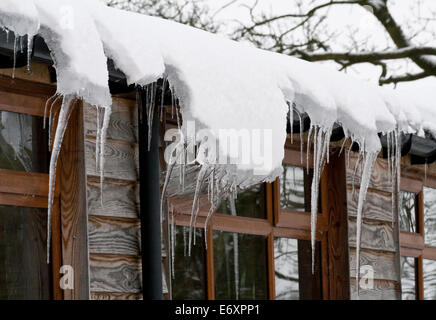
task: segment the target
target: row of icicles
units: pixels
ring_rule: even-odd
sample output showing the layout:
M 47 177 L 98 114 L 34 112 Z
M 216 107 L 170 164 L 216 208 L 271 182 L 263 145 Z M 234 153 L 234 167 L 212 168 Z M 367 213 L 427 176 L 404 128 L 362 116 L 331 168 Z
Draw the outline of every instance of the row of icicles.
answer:
M 232 215 L 236 215 L 235 202 L 239 186 L 232 182 L 230 174 L 225 168 L 212 164 L 204 164 L 199 167 L 199 171 L 197 176 L 190 221 L 187 253 L 190 257 L 192 244 L 195 244 L 195 228 L 200 208 L 200 196 L 204 185 L 207 185 L 207 192 L 210 205 L 210 209 L 206 217 L 204 228 L 206 232 L 211 216 L 224 198 L 229 200 Z M 47 263 L 49 258 L 51 235 L 51 218 L 56 176 L 56 168 L 62 142 L 70 115 L 77 99 L 75 95 L 62 96 L 57 94 L 47 100 L 44 116 L 45 120 L 48 115 L 50 145 L 52 145 L 49 175 L 49 190 L 47 244 Z M 312 258 L 312 273 L 314 269 L 315 246 L 319 191 L 321 174 L 325 164 L 329 162 L 329 146 L 332 129 L 311 125 L 308 133 L 306 151 L 306 164 L 309 171 L 310 150 L 313 150 L 313 175 L 311 191 L 311 236 Z M 357 291 L 359 290 L 360 248 L 362 229 L 362 218 L 363 206 L 370 181 L 373 166 L 377 158 L 377 153 L 365 152 L 364 142 L 360 143 L 351 137 L 345 137 L 340 153 L 344 148 L 346 141 L 351 140 L 348 159 L 353 142 L 359 143 L 359 152 L 354 171 L 355 176 L 359 165 L 362 167 L 357 212 L 356 251 L 356 275 Z M 170 266 L 170 273 L 174 278 L 175 238 L 175 218 L 174 210 L 168 210 L 164 206 L 166 202 L 166 192 L 174 167 L 179 166 L 179 184 L 183 192 L 185 180 L 186 168 L 191 164 L 186 163 L 187 141 L 180 141 L 181 147 L 176 149 L 167 166 L 161 199 L 161 222 L 164 214 L 167 210 L 166 218 L 169 234 L 168 238 L 171 261 Z M 96 171 L 100 174 L 101 203 L 103 207 L 103 188 L 105 143 L 110 119 L 111 107 L 100 108 L 96 107 L 96 126 L 97 130 L 96 145 Z M 392 183 L 392 218 L 394 221 L 394 193 L 399 189 L 400 177 L 401 141 L 399 129 L 387 134 L 388 160 L 388 175 Z M 148 146 L 151 140 L 151 126 L 156 105 L 156 97 L 158 90 L 158 83 L 153 83 L 144 87 L 146 98 L 146 110 L 149 130 L 148 139 Z M 235 279 L 239 279 L 238 252 L 237 234 L 233 239 Z M 178 128 L 181 128 L 177 99 L 172 92 L 171 96 L 172 104 L 172 117 L 176 114 Z M 165 78 L 161 90 L 162 95 L 160 108 L 161 120 L 164 110 L 163 101 L 167 82 Z M 303 137 L 303 128 L 302 117 L 298 111 L 294 109 L 299 117 L 300 125 L 300 137 Z M 303 164 L 304 139 L 300 139 L 301 157 L 301 163 Z M 55 116 L 59 116 L 53 141 L 52 134 Z M 293 112 L 289 112 L 291 131 L 293 133 Z M 62 98 L 62 103 L 59 110 L 55 110 L 55 105 Z M 238 293 L 239 281 L 235 280 L 235 289 Z M 30 70 L 30 52 L 28 70 Z M 355 180 L 353 176 L 353 194 Z M 173 88 L 169 89 L 174 92 Z

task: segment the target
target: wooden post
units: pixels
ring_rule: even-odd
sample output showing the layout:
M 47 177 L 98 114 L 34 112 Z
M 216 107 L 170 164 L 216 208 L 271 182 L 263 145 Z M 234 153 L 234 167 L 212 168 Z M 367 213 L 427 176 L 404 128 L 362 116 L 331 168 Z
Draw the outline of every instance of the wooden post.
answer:
M 328 214 L 329 220 L 329 224 L 327 236 L 328 266 L 329 299 L 334 300 L 343 300 L 350 299 L 349 261 L 348 244 L 347 194 L 346 185 L 346 174 L 345 153 L 339 154 L 339 150 L 335 150 L 331 153 L 329 161 L 324 170 L 322 182 L 322 212 Z
M 69 124 L 66 130 L 61 150 L 58 166 L 58 174 L 57 185 L 60 181 L 62 241 L 62 265 L 68 265 L 73 267 L 74 275 L 74 289 L 70 289 L 64 290 L 64 299 L 71 300 L 82 300 L 89 299 L 88 244 L 86 178 L 83 121 L 83 106 L 81 102 L 76 102 L 69 120 Z

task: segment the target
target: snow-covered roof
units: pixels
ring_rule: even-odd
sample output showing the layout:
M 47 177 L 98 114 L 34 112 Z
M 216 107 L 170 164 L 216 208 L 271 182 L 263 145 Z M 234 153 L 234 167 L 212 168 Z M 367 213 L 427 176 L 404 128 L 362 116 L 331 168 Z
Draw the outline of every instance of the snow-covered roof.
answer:
M 345 74 L 288 56 L 261 50 L 197 29 L 166 20 L 110 8 L 95 0 L 1 0 L 0 5 L 0 25 L 21 35 L 41 34 L 51 51 L 58 78 L 58 93 L 64 96 L 75 95 L 94 105 L 110 109 L 111 99 L 108 84 L 107 58 L 111 58 L 115 64 L 126 76 L 128 83 L 144 86 L 161 78 L 167 79 L 180 104 L 185 127 L 190 120 L 194 121 L 198 129 L 208 129 L 216 138 L 220 129 L 232 129 L 265 130 L 271 132 L 270 146 L 271 163 L 259 174 L 255 163 L 226 166 L 210 163 L 203 165 L 203 176 L 208 169 L 220 173 L 214 176 L 234 186 L 247 186 L 254 183 L 272 180 L 281 173 L 289 105 L 293 104 L 298 112 L 306 112 L 311 118 L 310 136 L 314 137 L 315 178 L 312 187 L 315 196 L 318 192 L 320 172 L 328 151 L 329 135 L 334 123 L 340 123 L 346 136 L 359 144 L 366 157 L 364 172 L 369 173 L 381 146 L 378 133 L 392 133 L 390 142 L 397 140 L 400 132 L 423 134 L 424 129 L 436 132 L 436 112 L 433 89 L 425 89 L 409 92 L 378 87 Z M 362 210 L 368 179 L 362 179 L 358 212 Z M 317 197 L 313 196 L 313 215 L 312 225 L 316 224 Z

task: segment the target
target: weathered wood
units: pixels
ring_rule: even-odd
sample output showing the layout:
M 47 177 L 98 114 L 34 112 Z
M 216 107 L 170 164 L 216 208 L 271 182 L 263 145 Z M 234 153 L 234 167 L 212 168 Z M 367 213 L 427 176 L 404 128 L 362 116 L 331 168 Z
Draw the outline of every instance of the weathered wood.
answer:
M 109 178 L 129 180 L 134 181 L 138 181 L 138 149 L 137 145 L 109 139 L 107 139 L 105 147 L 105 157 L 104 176 Z M 89 137 L 85 138 L 86 160 L 86 171 L 88 175 L 100 176 L 100 173 L 96 171 L 95 138 Z
M 396 252 L 396 247 L 394 242 L 392 224 L 390 223 L 383 223 L 371 221 L 368 221 L 364 219 L 362 225 L 362 231 L 361 248 L 371 249 L 385 251 Z M 356 247 L 356 221 L 352 217 L 349 221 L 349 247 Z
M 48 197 L 46 197 L 27 195 L 11 194 L 5 193 L 0 193 L 0 203 L 4 205 L 21 206 L 27 207 L 42 208 L 47 208 L 48 206 Z
M 100 216 L 90 216 L 88 220 L 89 250 L 90 253 L 128 254 L 135 255 L 140 255 L 140 224 L 138 219 L 108 217 Z
M 0 110 L 21 113 L 36 116 L 43 116 L 45 104 L 47 99 L 45 98 L 26 95 L 17 94 L 9 92 L 0 91 Z
M 91 300 L 142 300 L 142 294 L 140 293 L 129 293 L 109 292 L 91 292 Z
M 345 154 L 339 155 L 339 149 L 330 155 L 330 160 L 325 169 L 321 185 L 322 195 L 322 209 L 323 215 L 329 217 L 327 238 L 328 254 L 329 276 L 329 299 L 338 300 L 350 299 L 349 282 L 348 247 L 347 204 L 345 166 Z
M 368 220 L 372 220 L 388 222 L 392 222 L 392 195 L 388 193 L 380 191 L 372 190 L 368 190 L 366 200 L 364 204 L 362 213 L 364 218 Z M 347 200 L 348 212 L 349 216 L 353 217 L 357 217 L 357 208 L 359 193 L 359 187 L 355 187 L 354 191 L 350 185 L 347 189 Z
M 83 111 L 82 104 L 79 102 L 73 110 L 65 135 L 60 155 L 58 167 L 58 176 L 61 182 L 61 208 L 62 230 L 62 264 L 72 266 L 74 270 L 74 289 L 69 289 L 64 291 L 64 299 L 89 299 L 88 274 L 88 246 L 87 223 L 86 192 L 86 180 L 85 171 L 83 129 Z
M 141 259 L 136 256 L 119 255 L 97 254 L 90 254 L 90 288 L 92 292 L 112 292 L 135 293 L 141 293 Z
M 374 289 L 364 289 L 360 288 L 359 292 L 359 296 L 357 296 L 356 284 L 355 279 L 350 279 L 351 295 L 351 299 L 370 300 L 401 300 L 401 292 L 400 285 L 397 281 L 381 280 L 374 280 Z
M 36 196 L 47 197 L 49 189 L 48 186 L 48 181 L 49 179 L 48 174 L 36 173 L 32 173 L 10 170 L 4 169 L 0 169 L 0 192 L 16 194 L 32 195 Z M 58 188 L 55 192 L 56 198 L 59 194 Z
M 32 61 L 31 66 L 31 70 L 30 74 L 27 70 L 27 66 L 15 69 L 15 78 L 13 79 L 11 78 L 13 70 L 14 69 L 10 68 L 0 69 L 0 73 L 1 77 L 9 78 L 11 82 L 19 82 L 23 81 L 28 82 L 35 82 L 43 84 L 52 84 L 51 79 L 49 68 L 49 65 Z
M 103 207 L 101 204 L 101 199 L 100 180 L 98 177 L 88 176 L 87 187 L 88 213 L 90 215 L 108 216 L 131 218 L 139 218 L 139 188 L 138 183 L 134 182 L 118 180 L 106 178 L 103 185 Z
M 360 265 L 363 266 L 367 265 L 371 266 L 374 270 L 374 279 L 383 280 L 387 280 L 398 281 L 399 279 L 398 275 L 392 266 L 396 263 L 395 258 L 395 253 L 387 252 L 382 252 L 374 250 L 362 249 L 360 252 Z M 350 248 L 350 273 L 351 277 L 355 277 L 356 271 L 355 267 L 357 262 L 355 261 L 356 255 L 356 251 L 354 248 Z
M 112 139 L 124 140 L 129 142 L 136 143 L 137 141 L 138 130 L 137 123 L 137 116 L 136 101 L 118 98 L 113 98 L 111 118 L 107 132 L 107 138 Z M 85 135 L 97 137 L 96 123 L 97 113 L 96 108 L 88 104 L 85 104 Z M 102 121 L 102 113 L 100 116 L 100 121 Z
M 387 159 L 378 158 L 374 165 L 373 170 L 369 184 L 369 188 L 376 189 L 380 191 L 391 192 L 392 190 L 392 185 L 391 181 L 387 177 Z M 350 161 L 347 165 L 347 184 L 351 185 L 360 186 L 361 177 L 360 178 L 362 159 L 360 159 L 357 170 L 354 176 L 355 169 L 355 165 L 357 160 L 357 156 L 353 153 L 350 157 Z
M 37 96 L 42 97 L 49 97 L 55 94 L 56 90 L 56 86 L 52 85 L 34 82 L 36 81 L 32 79 L 26 80 L 19 79 L 18 76 L 14 79 L 7 75 L 0 74 L 0 91 L 4 91 L 14 93 L 25 95 Z

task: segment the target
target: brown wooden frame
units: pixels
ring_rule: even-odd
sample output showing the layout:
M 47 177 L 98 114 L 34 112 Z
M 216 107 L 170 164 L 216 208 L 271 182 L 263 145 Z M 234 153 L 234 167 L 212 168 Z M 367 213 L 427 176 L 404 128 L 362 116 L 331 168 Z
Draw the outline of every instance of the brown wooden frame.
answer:
M 433 247 L 425 245 L 424 224 L 424 203 L 423 190 L 424 186 L 432 188 L 436 188 L 436 179 L 432 176 L 428 176 L 422 177 L 422 173 L 414 176 L 402 176 L 400 181 L 401 185 L 401 190 L 417 194 L 416 202 L 417 208 L 416 222 L 417 226 L 417 231 L 416 233 L 400 231 L 400 252 L 402 256 L 415 258 L 415 291 L 417 300 L 424 300 L 424 289 L 423 260 L 425 259 L 436 260 L 436 247 Z
M 265 184 L 266 218 L 264 219 L 226 215 L 226 214 L 215 213 L 210 220 L 206 235 L 208 243 L 208 249 L 206 253 L 206 267 L 207 299 L 214 299 L 214 263 L 212 230 L 267 236 L 267 264 L 268 298 L 275 299 L 274 248 L 274 237 L 280 237 L 307 240 L 311 240 L 310 223 L 310 212 L 304 212 L 284 210 L 280 209 L 280 196 L 279 179 L 272 183 Z M 337 191 L 337 183 L 345 189 L 345 161 L 342 155 L 340 166 L 328 166 L 323 175 L 320 188 L 322 194 L 326 193 L 331 194 L 323 199 L 317 227 L 316 240 L 321 242 L 322 276 L 322 299 L 349 299 L 349 279 L 344 279 L 339 283 L 332 283 L 338 279 L 338 274 L 342 274 L 341 279 L 348 274 L 348 254 L 343 256 L 341 265 L 333 259 L 329 259 L 329 250 L 331 258 L 333 245 L 339 246 L 333 250 L 340 250 L 342 254 L 348 250 L 348 242 L 346 212 L 346 201 L 334 199 L 342 193 Z M 175 224 L 181 226 L 189 226 L 190 220 L 191 201 L 179 199 L 171 201 L 175 216 Z M 283 163 L 295 166 L 305 167 L 306 154 L 303 154 L 303 163 L 301 163 L 300 150 L 300 145 L 296 143 L 291 145 L 288 142 Z M 199 215 L 195 226 L 203 229 L 209 206 L 200 206 Z M 338 232 L 338 227 L 342 230 L 339 238 L 333 241 L 333 233 Z M 335 181 L 328 183 L 327 174 L 335 175 Z M 333 264 L 337 273 L 330 273 L 329 279 L 329 266 Z M 329 221 L 329 214 L 332 210 L 341 213 L 333 216 Z M 330 163 L 334 163 L 336 159 L 333 155 Z M 347 194 L 343 190 L 342 197 Z M 329 233 L 329 225 L 333 231 Z
M 57 300 L 66 299 L 85 299 L 89 298 L 87 241 L 86 208 L 86 181 L 69 176 L 79 176 L 84 173 L 83 164 L 83 142 L 83 133 L 80 129 L 84 122 L 80 120 L 82 109 L 77 108 L 70 120 L 70 125 L 66 132 L 57 170 L 57 175 L 52 220 L 52 263 L 53 299 Z M 0 204 L 41 208 L 48 208 L 48 174 L 0 169 Z M 18 79 L 13 80 L 9 77 L 0 75 L 0 110 L 43 117 L 46 100 L 56 93 L 55 86 Z M 60 267 L 66 264 L 72 265 L 75 272 L 75 289 L 65 293 L 60 287 Z

